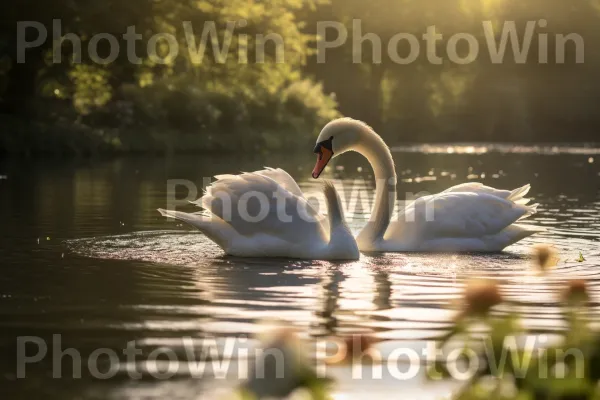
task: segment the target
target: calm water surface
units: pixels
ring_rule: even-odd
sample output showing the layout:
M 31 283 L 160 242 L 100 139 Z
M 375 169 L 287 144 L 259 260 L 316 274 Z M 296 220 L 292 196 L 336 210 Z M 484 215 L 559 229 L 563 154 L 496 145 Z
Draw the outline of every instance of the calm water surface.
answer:
M 600 286 L 600 190 L 600 151 L 595 148 L 539 146 L 510 147 L 421 146 L 398 148 L 394 152 L 399 178 L 399 198 L 407 193 L 436 192 L 471 179 L 501 188 L 514 188 L 531 182 L 531 195 L 541 206 L 531 222 L 549 230 L 495 255 L 364 254 L 359 261 L 346 263 L 279 260 L 252 260 L 227 257 L 201 233 L 160 216 L 155 209 L 167 206 L 167 180 L 187 179 L 202 187 L 202 177 L 258 169 L 265 165 L 283 167 L 293 175 L 307 192 L 319 191 L 319 182 L 310 179 L 313 157 L 216 157 L 131 158 L 108 161 L 0 160 L 0 385 L 4 398 L 117 399 L 163 399 L 218 398 L 214 390 L 231 386 L 231 379 L 193 378 L 183 370 L 167 381 L 142 374 L 141 379 L 130 379 L 126 368 L 136 369 L 136 362 L 122 363 L 114 378 L 107 380 L 92 379 L 84 358 L 81 379 L 72 378 L 73 363 L 68 355 L 53 363 L 52 334 L 62 335 L 55 351 L 73 348 L 85 358 L 100 347 L 121 352 L 132 339 L 145 357 L 158 347 L 167 347 L 184 359 L 186 354 L 181 337 L 207 338 L 251 337 L 263 329 L 262 320 L 279 319 L 298 328 L 304 338 L 366 332 L 383 340 L 382 347 L 415 346 L 446 331 L 454 312 L 450 307 L 460 296 L 464 279 L 473 276 L 498 278 L 507 297 L 515 302 L 524 315 L 524 325 L 531 330 L 557 332 L 563 329 L 556 298 L 566 278 L 586 278 L 595 293 Z M 368 216 L 373 185 L 370 168 L 362 157 L 348 154 L 329 167 L 327 178 L 335 178 L 347 206 L 353 206 L 346 215 L 357 232 Z M 421 378 L 402 383 L 391 378 L 379 381 L 351 379 L 349 371 L 337 369 L 330 372 L 339 379 L 334 394 L 336 399 L 389 398 L 400 389 L 411 398 L 438 398 L 448 394 L 449 387 L 423 383 Z M 27 379 L 16 379 L 17 336 L 38 336 L 48 341 L 48 354 L 39 362 L 27 366 Z M 530 248 L 533 243 L 550 243 L 558 249 L 562 260 L 549 276 L 539 277 L 531 271 Z M 592 302 L 593 320 L 600 322 L 598 303 Z M 108 370 L 107 356 L 98 364 L 103 373 Z M 179 185 L 178 198 L 186 197 L 187 189 Z M 51 377 L 61 367 L 63 379 Z M 26 348 L 29 356 L 35 354 L 36 346 Z M 577 263 L 580 251 L 587 261 Z

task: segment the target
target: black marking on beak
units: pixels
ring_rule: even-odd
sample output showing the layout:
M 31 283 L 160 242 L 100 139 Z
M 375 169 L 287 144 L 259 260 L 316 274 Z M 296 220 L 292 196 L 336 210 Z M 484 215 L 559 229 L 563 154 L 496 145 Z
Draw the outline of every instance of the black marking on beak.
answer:
M 331 151 L 333 155 L 332 144 L 333 137 L 332 135 L 329 139 L 322 141 L 316 144 L 316 145 L 313 152 L 316 154 L 317 154 L 321 153 L 321 149 L 322 147 L 327 149 Z

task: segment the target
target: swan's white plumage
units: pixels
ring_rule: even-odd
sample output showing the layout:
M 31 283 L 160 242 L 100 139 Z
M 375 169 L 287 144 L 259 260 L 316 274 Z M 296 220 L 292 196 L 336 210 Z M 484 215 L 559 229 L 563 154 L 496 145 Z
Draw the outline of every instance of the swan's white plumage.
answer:
M 250 236 L 257 233 L 270 234 L 280 234 L 285 233 L 287 239 L 297 241 L 309 236 L 317 236 L 324 239 L 328 236 L 319 220 L 326 218 L 319 214 L 307 201 L 303 195 L 298 195 L 286 189 L 272 178 L 258 173 L 245 173 L 238 175 L 219 176 L 213 184 L 207 188 L 205 195 L 199 199 L 196 203 L 220 218 L 227 220 L 232 227 L 240 234 Z M 298 210 L 306 210 L 304 218 L 300 217 Z M 264 218 L 257 220 L 261 213 L 266 213 Z M 288 229 L 293 221 L 293 229 Z
M 203 232 L 230 255 L 253 257 L 282 257 L 320 259 L 356 259 L 359 255 L 356 243 L 344 220 L 338 195 L 333 186 L 326 182 L 324 189 L 329 211 L 329 219 L 314 208 L 307 200 L 293 178 L 281 169 L 268 168 L 264 170 L 236 175 L 218 175 L 215 181 L 206 190 L 205 194 L 193 203 L 204 208 L 206 215 L 200 215 L 159 209 L 164 216 L 175 218 L 190 224 Z
M 463 251 L 498 251 L 515 242 L 538 231 L 530 227 L 513 224 L 535 212 L 537 205 L 528 206 L 512 200 L 513 192 L 494 189 L 478 184 L 470 184 L 450 188 L 442 193 L 422 197 L 408 205 L 393 218 L 384 237 L 384 248 L 420 251 L 444 250 Z M 517 195 L 517 201 L 522 198 Z
M 355 151 L 366 157 L 372 166 L 376 180 L 376 193 L 375 204 L 371 219 L 358 235 L 357 240 L 360 250 L 368 251 L 499 251 L 512 244 L 543 229 L 515 223 L 537 212 L 537 204 L 528 205 L 529 199 L 525 198 L 530 189 L 530 184 L 511 191 L 497 189 L 474 182 L 465 183 L 450 188 L 438 194 L 422 197 L 400 209 L 396 216 L 391 216 L 395 201 L 397 177 L 393 160 L 389 149 L 382 139 L 365 123 L 348 118 L 341 118 L 328 123 L 318 136 L 317 143 L 330 139 L 334 157 L 349 151 Z
M 485 193 L 520 204 L 528 204 L 530 200 L 523 197 L 529 192 L 531 188 L 529 184 L 511 191 L 498 189 L 481 184 L 477 182 L 470 182 L 468 183 L 460 184 L 445 190 L 443 193 L 456 192 L 464 192 Z
M 276 168 L 265 167 L 265 169 L 263 170 L 256 171 L 257 174 L 271 178 L 275 181 L 282 187 L 291 193 L 297 196 L 304 197 L 304 195 L 302 191 L 295 180 L 284 170 L 279 168 L 275 169 Z

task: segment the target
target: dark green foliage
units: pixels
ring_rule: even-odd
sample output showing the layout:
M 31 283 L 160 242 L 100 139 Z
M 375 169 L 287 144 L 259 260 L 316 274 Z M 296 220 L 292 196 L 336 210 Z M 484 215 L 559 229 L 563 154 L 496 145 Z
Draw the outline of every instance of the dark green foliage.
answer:
M 161 1 L 138 0 L 133 2 L 113 1 L 85 4 L 53 0 L 46 2 L 28 0 L 18 4 L 1 4 L 0 12 L 10 17 L 3 21 L 1 39 L 10 44 L 0 55 L 0 128 L 3 133 L 0 151 L 23 152 L 94 152 L 101 149 L 116 151 L 193 151 L 224 150 L 231 151 L 266 150 L 308 142 L 317 128 L 338 115 L 335 101 L 323 93 L 321 86 L 302 76 L 302 70 L 309 48 L 307 44 L 310 37 L 300 30 L 302 23 L 296 16 L 299 10 L 312 4 L 296 0 L 249 1 L 245 0 Z M 18 20 L 40 21 L 48 30 L 49 38 L 44 45 L 27 51 L 25 64 L 17 64 L 16 34 Z M 87 49 L 91 38 L 98 33 L 109 33 L 118 38 L 121 51 L 114 62 L 104 65 L 96 63 Z M 203 59 L 199 59 L 197 47 L 207 26 L 214 24 L 221 47 L 227 41 L 226 28 L 233 20 L 237 25 L 242 20 L 247 22 L 235 28 L 226 56 L 220 58 L 208 40 Z M 179 45 L 179 55 L 159 61 L 148 54 L 147 45 L 150 37 L 158 33 L 172 33 Z M 74 33 L 82 40 L 81 64 L 71 41 L 66 41 L 61 48 L 62 63 L 51 62 L 57 53 L 52 42 L 52 19 L 60 19 L 62 35 Z M 131 62 L 126 41 L 122 37 L 129 26 L 135 26 L 136 33 L 143 36 L 134 49 L 139 62 Z M 256 56 L 262 46 L 257 35 L 279 35 L 285 44 L 281 51 L 267 41 L 264 57 Z M 110 48 L 99 46 L 99 55 L 106 56 Z M 158 55 L 164 58 L 166 48 L 158 46 Z M 239 61 L 246 48 L 248 62 Z M 190 37 L 196 42 L 192 49 Z

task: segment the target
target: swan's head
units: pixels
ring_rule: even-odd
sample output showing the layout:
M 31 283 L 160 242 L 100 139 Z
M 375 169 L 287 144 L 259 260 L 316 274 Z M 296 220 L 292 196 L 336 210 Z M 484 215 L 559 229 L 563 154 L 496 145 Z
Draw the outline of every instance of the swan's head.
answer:
M 348 151 L 356 150 L 365 131 L 371 131 L 371 128 L 363 122 L 349 118 L 340 118 L 330 122 L 320 131 L 314 151 L 317 155 L 317 162 L 312 173 L 313 178 L 318 178 L 331 159 Z

